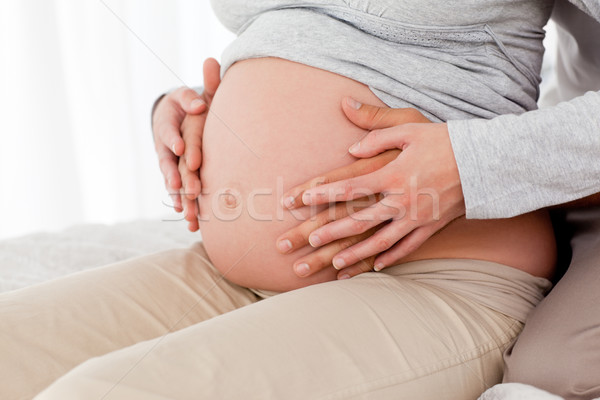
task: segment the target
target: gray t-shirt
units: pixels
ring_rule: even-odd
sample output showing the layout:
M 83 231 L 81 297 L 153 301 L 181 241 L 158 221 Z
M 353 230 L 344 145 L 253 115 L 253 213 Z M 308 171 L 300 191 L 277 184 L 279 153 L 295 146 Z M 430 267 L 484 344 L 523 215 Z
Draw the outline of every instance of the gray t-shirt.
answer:
M 358 1 L 331 0 L 303 1 L 279 0 L 214 0 L 212 4 L 215 12 L 224 25 L 238 35 L 222 54 L 222 74 L 238 60 L 270 56 L 282 58 L 330 71 L 366 84 L 384 102 L 391 107 L 415 107 L 434 121 L 480 117 L 488 118 L 507 113 L 519 113 L 536 108 L 543 50 L 544 27 L 551 13 L 553 0 L 464 0 L 458 10 L 455 3 L 430 0 L 380 0 Z
M 550 16 L 554 0 L 466 0 L 459 3 L 430 0 L 318 0 L 310 2 L 285 0 L 214 0 L 212 4 L 217 17 L 239 37 L 224 51 L 222 74 L 236 61 L 260 57 L 279 57 L 334 72 L 366 84 L 383 102 L 392 107 L 416 107 L 433 121 L 450 121 L 449 128 L 465 195 L 468 217 L 485 218 L 510 216 L 600 191 L 600 182 L 593 182 L 599 175 L 600 163 L 590 166 L 599 147 L 598 120 L 600 113 L 599 95 L 594 93 L 548 111 L 524 112 L 536 109 L 543 48 L 544 26 Z M 599 1 L 576 1 L 577 5 L 598 19 L 600 12 Z M 557 147 L 571 154 L 567 157 L 556 151 Z M 494 118 L 502 114 L 513 115 Z M 582 176 L 572 176 L 582 171 Z

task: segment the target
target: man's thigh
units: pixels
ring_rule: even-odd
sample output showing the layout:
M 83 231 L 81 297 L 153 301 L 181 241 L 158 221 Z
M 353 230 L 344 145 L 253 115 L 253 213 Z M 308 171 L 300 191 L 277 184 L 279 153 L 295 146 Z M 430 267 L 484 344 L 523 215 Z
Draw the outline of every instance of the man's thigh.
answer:
M 103 398 L 122 399 L 176 398 L 181 399 L 326 399 L 349 398 L 390 399 L 474 399 L 488 387 L 498 382 L 502 374 L 502 352 L 523 326 L 511 318 L 434 286 L 383 273 L 368 273 L 352 279 L 321 284 L 278 295 L 187 328 L 164 337 L 136 345 L 83 364 L 50 387 L 39 399 Z
M 573 257 L 568 270 L 550 293 L 531 314 L 522 333 L 512 349 L 508 350 L 505 357 L 507 367 L 504 381 L 527 383 L 567 398 L 588 399 L 600 397 L 600 339 L 600 294 L 600 208 L 584 210 L 570 211 L 569 222 L 577 231 L 572 241 Z

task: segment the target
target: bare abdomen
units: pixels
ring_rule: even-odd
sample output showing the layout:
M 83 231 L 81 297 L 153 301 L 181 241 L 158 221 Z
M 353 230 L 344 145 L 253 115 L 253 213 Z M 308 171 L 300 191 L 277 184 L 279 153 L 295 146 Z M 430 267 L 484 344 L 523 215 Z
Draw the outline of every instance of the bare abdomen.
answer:
M 303 209 L 294 213 L 282 210 L 279 201 L 283 192 L 298 184 L 355 160 L 347 151 L 348 147 L 364 135 L 365 131 L 351 124 L 341 112 L 341 102 L 344 96 L 350 95 L 365 103 L 384 105 L 365 85 L 329 72 L 276 58 L 262 58 L 238 62 L 228 70 L 213 101 L 204 131 L 201 176 L 203 191 L 200 201 L 202 220 L 200 226 L 206 249 L 213 263 L 229 280 L 244 286 L 262 289 L 282 291 L 335 279 L 337 271 L 331 267 L 309 278 L 299 278 L 293 273 L 292 262 L 313 249 L 308 247 L 291 255 L 280 255 L 274 243 L 277 237 L 300 222 L 315 210 Z M 553 246 L 550 226 L 545 215 L 531 215 L 510 220 L 477 222 L 457 221 L 440 233 L 411 255 L 411 259 L 436 258 L 476 258 L 499 262 L 523 269 L 544 269 L 548 261 L 541 261 L 542 252 Z

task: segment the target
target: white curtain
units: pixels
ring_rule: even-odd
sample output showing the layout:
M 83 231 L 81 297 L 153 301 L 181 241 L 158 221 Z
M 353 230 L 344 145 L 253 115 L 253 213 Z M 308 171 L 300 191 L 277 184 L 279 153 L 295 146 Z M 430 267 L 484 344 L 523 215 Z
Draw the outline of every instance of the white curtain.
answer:
M 74 224 L 91 222 L 108 223 L 144 218 L 173 219 L 178 217 L 168 205 L 170 201 L 164 189 L 151 139 L 149 114 L 152 103 L 161 92 L 183 84 L 194 86 L 202 83 L 202 62 L 207 56 L 219 57 L 223 49 L 234 37 L 217 22 L 207 0 L 0 0 L 0 239 L 41 230 L 57 230 Z
M 217 58 L 234 35 L 225 30 L 214 17 L 208 0 L 0 0 L 0 239 L 35 231 L 61 229 L 72 224 L 93 222 L 106 223 L 144 218 L 168 218 L 177 216 L 166 204 L 170 203 L 163 186 L 151 138 L 149 113 L 153 102 L 160 93 L 180 85 L 196 86 L 202 83 L 202 62 L 208 56 Z

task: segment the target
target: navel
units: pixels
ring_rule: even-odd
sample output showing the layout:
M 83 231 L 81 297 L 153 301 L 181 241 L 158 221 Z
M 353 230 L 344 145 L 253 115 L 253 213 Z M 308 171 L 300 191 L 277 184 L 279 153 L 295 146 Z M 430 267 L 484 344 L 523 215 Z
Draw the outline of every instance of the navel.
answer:
M 220 201 L 225 207 L 229 209 L 233 209 L 237 208 L 240 203 L 239 200 L 239 193 L 234 192 L 232 189 L 226 189 L 218 196 L 220 197 Z

